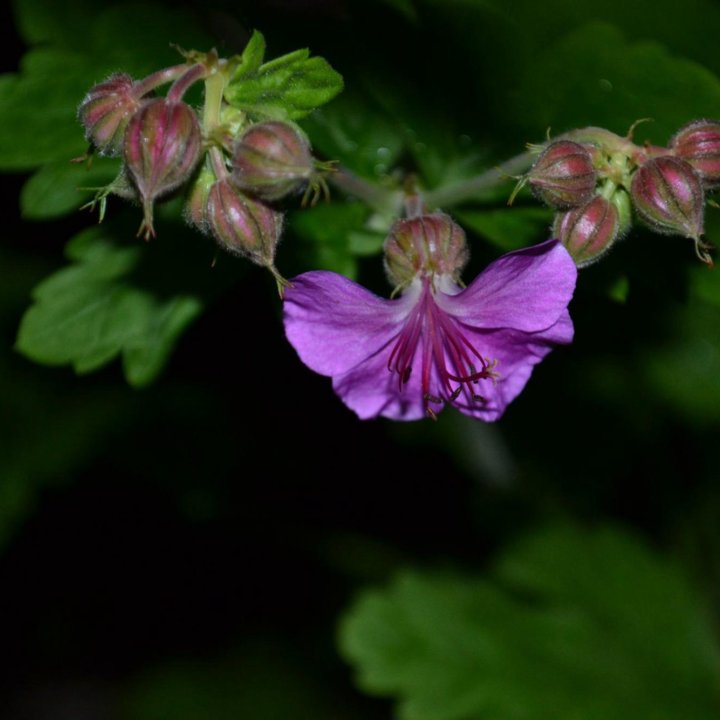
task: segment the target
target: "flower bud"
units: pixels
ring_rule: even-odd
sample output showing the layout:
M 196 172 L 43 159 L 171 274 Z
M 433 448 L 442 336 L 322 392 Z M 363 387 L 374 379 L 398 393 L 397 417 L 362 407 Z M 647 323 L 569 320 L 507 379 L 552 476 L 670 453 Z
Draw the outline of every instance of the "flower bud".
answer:
M 394 223 L 385 242 L 385 266 L 387 274 L 393 282 L 400 286 L 406 285 L 419 275 L 447 275 L 454 279 L 458 277 L 468 259 L 468 253 L 464 231 L 449 216 L 442 213 L 431 213 L 412 218 L 399 220 Z
M 661 156 L 649 160 L 637 169 L 633 176 L 631 184 L 631 194 L 633 205 L 639 217 L 658 233 L 671 234 L 678 234 L 697 240 L 703 234 L 704 216 L 704 196 L 702 183 L 698 174 L 687 161 L 669 156 Z
M 122 150 L 124 133 L 130 118 L 140 108 L 140 100 L 133 92 L 133 80 L 128 74 L 118 73 L 111 76 L 105 81 L 91 88 L 78 108 L 78 119 L 84 127 L 86 139 L 103 155 L 118 156 Z
M 302 186 L 314 173 L 314 163 L 308 142 L 298 129 L 288 123 L 272 121 L 252 125 L 239 139 L 234 147 L 232 180 L 237 187 L 267 201 L 278 200 Z
M 594 262 L 607 252 L 624 231 L 617 205 L 600 195 L 596 196 L 582 206 L 557 215 L 552 228 L 553 236 L 559 238 L 579 267 L 584 267 Z
M 561 140 L 549 144 L 536 161 L 527 176 L 527 180 L 537 198 L 554 209 L 566 209 L 580 206 L 591 198 L 594 192 L 597 180 L 597 176 L 589 150 L 581 144 L 566 140 Z
M 143 203 L 144 219 L 140 232 L 144 230 L 146 239 L 155 234 L 153 226 L 153 203 L 155 199 L 177 188 L 189 178 L 201 155 L 202 136 L 198 119 L 193 109 L 182 101 L 174 102 L 161 97 L 147 102 L 131 119 L 126 130 L 124 142 L 124 158 L 127 170 L 137 188 L 138 192 Z
M 679 130 L 671 140 L 669 146 L 674 155 L 688 162 L 699 175 L 705 188 L 720 186 L 720 122 L 705 120 L 696 120 L 686 125 Z
M 207 194 L 206 216 L 209 228 L 220 245 L 231 253 L 246 257 L 257 264 L 274 270 L 275 250 L 279 242 L 284 216 L 263 203 L 252 199 L 239 192 L 227 178 L 214 183 Z
M 210 233 L 207 217 L 207 203 L 210 189 L 216 180 L 216 176 L 214 172 L 205 165 L 200 171 L 195 179 L 188 195 L 187 199 L 183 212 L 185 220 L 203 233 Z

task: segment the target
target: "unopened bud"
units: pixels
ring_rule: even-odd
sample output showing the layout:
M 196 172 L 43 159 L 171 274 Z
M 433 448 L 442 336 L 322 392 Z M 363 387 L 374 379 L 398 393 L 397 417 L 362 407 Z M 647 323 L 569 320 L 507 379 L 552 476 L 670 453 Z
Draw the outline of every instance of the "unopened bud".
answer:
M 189 192 L 186 203 L 184 207 L 184 216 L 187 222 L 195 227 L 203 233 L 210 233 L 207 217 L 207 203 L 210 189 L 216 180 L 216 175 L 212 170 L 205 166 L 199 172 Z
M 228 179 L 216 181 L 211 187 L 207 197 L 206 216 L 210 230 L 220 245 L 231 253 L 246 257 L 257 264 L 274 270 L 275 251 L 279 241 L 283 222 L 283 215 L 264 204 L 248 197 L 236 189 Z
M 118 156 L 122 150 L 124 133 L 130 119 L 140 106 L 140 100 L 133 92 L 133 80 L 128 74 L 119 73 L 111 76 L 105 81 L 96 85 L 89 90 L 78 109 L 78 118 L 84 127 L 86 139 L 96 148 L 101 155 Z
M 301 187 L 313 175 L 315 167 L 308 142 L 299 130 L 292 125 L 282 122 L 270 121 L 252 125 L 239 139 L 235 145 L 232 163 L 233 168 L 232 179 L 237 187 L 264 200 L 271 201 L 278 200 Z
M 597 180 L 597 176 L 589 150 L 581 144 L 566 140 L 560 140 L 549 144 L 538 158 L 526 177 L 536 197 L 547 205 L 556 209 L 566 209 L 580 206 L 591 198 L 594 192 Z
M 394 223 L 385 242 L 385 266 L 387 274 L 393 282 L 400 286 L 406 285 L 419 275 L 447 275 L 456 280 L 469 258 L 464 230 L 448 216 L 442 213 L 431 213 L 412 218 L 399 220 Z
M 705 188 L 720 186 L 720 122 L 705 120 L 696 120 L 686 125 L 677 132 L 670 142 L 669 146 L 674 155 L 688 162 L 699 175 Z
M 649 160 L 637 169 L 633 176 L 631 186 L 631 195 L 634 208 L 641 219 L 657 232 L 667 234 L 678 234 L 698 241 L 703 232 L 704 220 L 704 195 L 702 183 L 698 174 L 688 162 L 679 158 L 668 156 L 661 156 Z
M 202 136 L 198 119 L 191 107 L 181 101 L 175 102 L 162 98 L 148 101 L 131 119 L 126 130 L 124 144 L 124 158 L 127 170 L 137 188 L 144 210 L 144 220 L 140 230 L 147 239 L 155 234 L 153 224 L 153 204 L 155 199 L 174 190 L 189 178 L 201 155 Z
M 578 267 L 584 267 L 596 261 L 609 250 L 624 231 L 617 205 L 599 194 L 582 206 L 557 215 L 551 233 L 561 241 L 575 261 Z

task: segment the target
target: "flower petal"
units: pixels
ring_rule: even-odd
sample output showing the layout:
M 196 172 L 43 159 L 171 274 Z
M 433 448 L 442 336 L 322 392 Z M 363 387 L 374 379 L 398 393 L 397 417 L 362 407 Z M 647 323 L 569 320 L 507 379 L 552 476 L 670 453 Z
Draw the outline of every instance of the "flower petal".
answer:
M 403 321 L 413 303 L 413 297 L 405 296 L 397 300 L 386 300 L 378 297 L 356 283 L 338 274 L 326 271 L 312 271 L 292 279 L 292 285 L 284 291 L 284 323 L 287 337 L 305 364 L 320 374 L 334 376 L 347 372 L 388 345 L 401 329 Z
M 506 254 L 488 266 L 466 289 L 455 295 L 437 293 L 437 304 L 467 325 L 480 329 L 510 328 L 530 332 L 537 332 L 553 326 L 566 308 L 574 291 L 577 273 L 575 264 L 568 252 L 558 241 L 551 240 L 535 246 Z
M 346 373 L 333 379 L 333 389 L 346 405 L 357 414 L 360 419 L 368 419 L 381 416 L 396 420 L 417 420 L 426 416 L 419 372 L 413 373 L 401 389 L 398 374 L 387 370 L 387 353 L 379 353 Z
M 454 404 L 464 414 L 486 421 L 494 421 L 500 418 L 509 404 L 515 399 L 524 388 L 532 373 L 533 368 L 557 345 L 571 343 L 573 336 L 573 325 L 568 311 L 564 310 L 557 322 L 549 328 L 537 333 L 526 333 L 521 331 L 504 329 L 496 330 L 474 330 L 467 327 L 467 336 L 477 349 L 492 360 L 498 360 L 494 369 L 498 374 L 497 380 L 479 380 L 477 393 L 486 398 L 486 402 L 471 402 L 463 392 Z

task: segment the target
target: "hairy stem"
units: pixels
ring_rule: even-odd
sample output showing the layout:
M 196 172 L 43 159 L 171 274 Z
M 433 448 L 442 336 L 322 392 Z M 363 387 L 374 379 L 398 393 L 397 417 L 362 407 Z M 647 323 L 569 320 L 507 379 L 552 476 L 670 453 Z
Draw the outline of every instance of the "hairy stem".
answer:
M 377 212 L 384 214 L 400 215 L 403 203 L 403 193 L 395 189 L 388 189 L 364 180 L 345 168 L 339 167 L 336 171 L 329 174 L 328 181 L 332 185 L 346 194 L 353 196 L 361 200 L 371 208 Z
M 477 195 L 494 188 L 501 183 L 506 182 L 510 176 L 524 173 L 531 165 L 535 157 L 531 152 L 524 152 L 487 171 L 466 180 L 430 191 L 424 194 L 424 201 L 430 207 L 447 207 L 459 204 L 468 200 L 476 199 Z

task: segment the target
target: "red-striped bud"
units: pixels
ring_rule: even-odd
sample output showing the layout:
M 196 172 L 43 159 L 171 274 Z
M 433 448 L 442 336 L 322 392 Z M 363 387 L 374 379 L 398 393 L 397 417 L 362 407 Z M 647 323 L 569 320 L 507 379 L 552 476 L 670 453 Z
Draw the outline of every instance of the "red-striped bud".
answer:
M 702 183 L 698 174 L 689 163 L 682 159 L 669 156 L 661 156 L 649 160 L 636 170 L 633 176 L 631 186 L 631 194 L 633 205 L 639 217 L 658 233 L 677 234 L 697 240 L 703 235 L 704 217 L 704 195 Z
M 272 121 L 254 124 L 240 137 L 235 146 L 232 164 L 233 168 L 232 179 L 235 185 L 242 190 L 268 201 L 278 200 L 298 189 L 311 178 L 315 170 L 315 166 L 308 141 L 296 127 L 287 123 Z
M 221 246 L 233 254 L 244 256 L 259 265 L 267 267 L 274 271 L 275 252 L 282 230 L 283 216 L 261 202 L 254 200 L 241 193 L 227 178 L 214 183 L 207 194 L 206 219 L 211 232 Z
M 431 213 L 412 218 L 399 220 L 394 223 L 385 242 L 385 265 L 386 271 L 392 282 L 400 286 L 406 285 L 419 275 L 447 275 L 456 280 L 467 261 L 468 255 L 465 233 L 449 216 L 442 213 Z
M 556 216 L 552 230 L 553 237 L 558 237 L 580 268 L 593 263 L 606 253 L 623 234 L 627 226 L 623 227 L 623 223 L 616 204 L 598 194 L 582 206 Z
M 128 74 L 119 73 L 111 76 L 105 81 L 96 85 L 89 90 L 78 109 L 78 118 L 84 127 L 86 139 L 96 148 L 101 155 L 118 156 L 122 150 L 125 130 L 131 117 L 138 109 L 141 101 L 133 92 L 133 80 Z
M 594 192 L 597 180 L 597 176 L 589 150 L 581 144 L 566 140 L 560 140 L 549 144 L 538 158 L 526 177 L 536 197 L 547 205 L 556 209 L 566 209 L 580 206 L 591 198 Z
M 202 136 L 198 119 L 191 107 L 181 101 L 173 102 L 161 97 L 147 102 L 131 119 L 126 130 L 124 144 L 124 156 L 125 164 L 143 202 L 144 220 L 140 230 L 147 239 L 155 234 L 153 226 L 153 204 L 155 199 L 172 191 L 181 185 L 189 178 L 201 155 Z
M 672 139 L 669 146 L 673 154 L 689 163 L 699 175 L 705 188 L 720 186 L 720 122 L 705 120 L 696 120 L 686 125 L 678 131 Z

